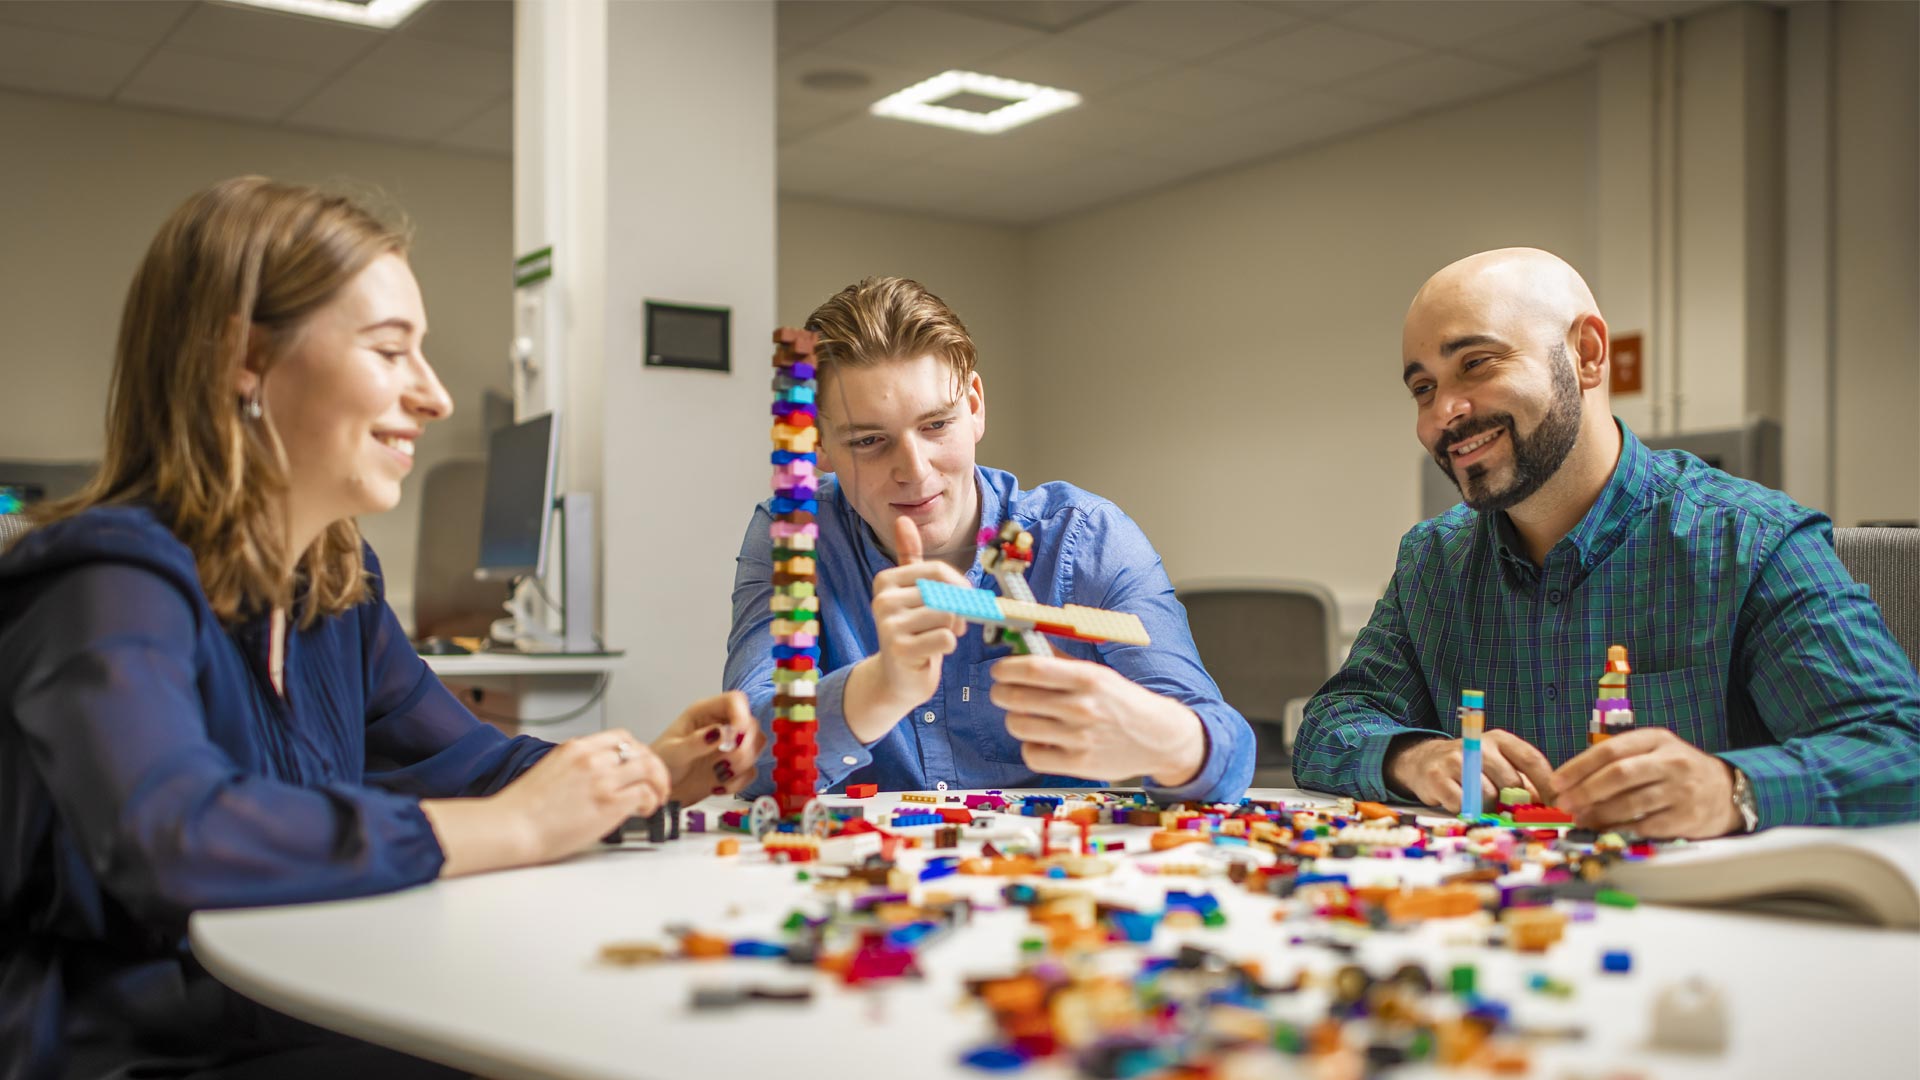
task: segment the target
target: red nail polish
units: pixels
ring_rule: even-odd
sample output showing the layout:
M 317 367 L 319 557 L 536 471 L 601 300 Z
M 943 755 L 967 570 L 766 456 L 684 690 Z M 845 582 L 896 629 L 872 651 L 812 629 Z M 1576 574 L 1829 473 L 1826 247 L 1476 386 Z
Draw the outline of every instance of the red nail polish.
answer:
M 716 795 L 722 795 L 726 793 L 726 790 L 724 786 L 716 786 L 711 790 L 711 794 Z
M 705 741 L 710 744 L 718 741 L 720 736 L 720 731 L 719 727 L 709 728 L 704 737 Z

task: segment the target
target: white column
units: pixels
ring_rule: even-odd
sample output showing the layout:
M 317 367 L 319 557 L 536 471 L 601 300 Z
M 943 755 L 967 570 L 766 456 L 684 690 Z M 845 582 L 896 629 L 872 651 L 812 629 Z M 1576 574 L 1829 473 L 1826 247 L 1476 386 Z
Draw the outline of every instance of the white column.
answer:
M 563 486 L 596 494 L 600 507 L 602 636 L 609 648 L 626 650 L 629 662 L 609 683 L 606 722 L 651 738 L 693 700 L 720 689 L 735 553 L 755 502 L 765 495 L 771 340 L 775 306 L 775 59 L 773 6 L 765 0 L 733 3 L 518 0 L 516 26 L 516 246 L 520 252 L 554 246 L 551 316 L 559 320 L 554 363 L 566 427 Z M 643 368 L 643 306 L 646 298 L 724 306 L 732 310 L 731 373 Z

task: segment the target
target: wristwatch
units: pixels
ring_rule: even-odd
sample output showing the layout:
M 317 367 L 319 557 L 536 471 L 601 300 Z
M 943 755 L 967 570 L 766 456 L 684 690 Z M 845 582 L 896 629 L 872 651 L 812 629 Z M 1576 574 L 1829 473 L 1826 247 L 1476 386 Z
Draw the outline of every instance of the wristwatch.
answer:
M 1742 832 L 1751 833 L 1757 830 L 1759 819 L 1756 800 L 1750 780 L 1745 772 L 1737 767 L 1733 767 L 1733 802 L 1742 819 L 1743 825 Z

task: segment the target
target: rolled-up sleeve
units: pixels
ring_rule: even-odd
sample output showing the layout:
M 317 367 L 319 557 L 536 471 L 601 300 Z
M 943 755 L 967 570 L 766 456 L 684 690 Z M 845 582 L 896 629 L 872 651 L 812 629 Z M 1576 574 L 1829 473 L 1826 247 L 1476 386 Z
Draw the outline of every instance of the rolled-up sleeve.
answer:
M 1447 733 L 1438 728 L 1431 697 L 1410 641 L 1401 599 L 1403 575 L 1409 572 L 1414 534 L 1403 540 L 1395 575 L 1341 667 L 1309 701 L 1295 742 L 1293 772 L 1298 786 L 1379 801 L 1404 799 L 1388 787 L 1384 774 L 1385 757 L 1395 737 L 1416 733 L 1444 737 Z
M 210 740 L 196 677 L 196 609 L 174 584 L 151 572 L 120 564 L 99 564 L 68 572 L 38 596 L 24 618 L 39 630 L 14 666 L 22 675 L 9 692 L 26 750 L 103 886 L 139 916 L 173 926 L 193 910 L 335 899 L 389 891 L 432 880 L 443 864 L 442 850 L 416 799 L 342 780 L 305 788 L 251 773 Z
M 1743 606 L 1740 665 L 1746 672 L 1748 695 L 1777 745 L 1726 750 L 1719 756 L 1746 772 L 1752 784 L 1761 825 L 1864 825 L 1912 821 L 1920 817 L 1920 678 L 1888 631 L 1865 586 L 1854 583 L 1834 552 L 1826 518 L 1813 516 L 1786 532 L 1761 565 Z

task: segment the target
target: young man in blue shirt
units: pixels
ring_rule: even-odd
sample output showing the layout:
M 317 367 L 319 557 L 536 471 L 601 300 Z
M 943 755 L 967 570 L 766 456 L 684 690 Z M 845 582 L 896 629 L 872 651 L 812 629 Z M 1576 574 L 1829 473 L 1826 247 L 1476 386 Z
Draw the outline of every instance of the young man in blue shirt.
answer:
M 1160 558 L 1136 524 L 1110 502 L 1059 481 L 1022 491 L 1011 474 L 976 465 L 975 446 L 986 430 L 986 397 L 966 328 L 939 298 L 905 278 L 874 278 L 844 289 L 814 312 L 806 327 L 818 333 L 820 472 L 832 474 L 819 490 L 817 557 L 823 675 L 817 690 L 819 786 L 873 781 L 888 790 L 1014 787 L 1142 777 L 1159 801 L 1238 800 L 1251 780 L 1255 741 L 1246 720 L 1224 702 L 1204 669 Z M 979 588 L 991 580 L 977 561 L 976 534 L 1009 518 L 1034 533 L 1036 547 L 1028 581 L 1040 604 L 1089 606 L 1138 614 L 1152 638 L 1150 647 L 1053 640 L 1057 656 L 992 657 L 979 632 L 921 602 L 915 582 L 923 578 Z M 725 684 L 747 692 L 756 715 L 767 721 L 773 695 L 769 600 L 772 594 L 770 506 L 756 509 L 738 558 Z M 769 790 L 770 759 L 744 795 Z
M 1608 329 L 1586 284 L 1568 264 L 1538 249 L 1506 249 L 1473 256 L 1442 269 L 1417 293 L 1403 327 L 1403 380 L 1415 403 L 1418 440 L 1460 489 L 1465 505 L 1417 526 L 1403 538 L 1395 574 L 1345 664 L 1310 703 L 1297 742 L 1295 773 L 1302 784 L 1376 799 L 1407 798 L 1458 809 L 1463 748 L 1453 710 L 1464 688 L 1486 691 L 1483 791 L 1519 786 L 1595 828 L 1629 825 L 1644 836 L 1702 838 L 1785 824 L 1864 824 L 1920 819 L 1920 681 L 1866 594 L 1836 559 L 1828 519 L 1769 489 L 1728 476 L 1681 452 L 1651 452 L 1609 413 Z M 1636 729 L 1587 747 L 1588 711 L 1611 644 L 1627 646 Z

